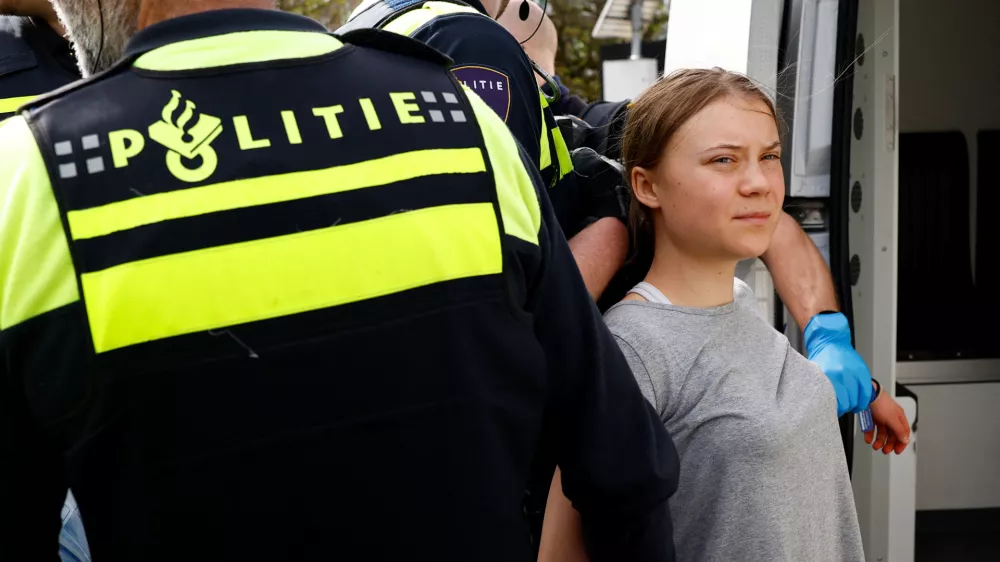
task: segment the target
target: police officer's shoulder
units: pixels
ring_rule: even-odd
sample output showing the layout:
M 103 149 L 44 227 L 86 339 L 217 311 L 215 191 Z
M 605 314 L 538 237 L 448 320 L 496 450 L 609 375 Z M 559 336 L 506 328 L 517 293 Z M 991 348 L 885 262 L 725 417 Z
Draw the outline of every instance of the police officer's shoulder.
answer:
M 365 48 L 369 48 L 391 53 L 412 57 L 438 65 L 447 67 L 454 63 L 452 59 L 443 53 L 421 42 L 409 37 L 386 31 L 365 28 L 355 30 L 336 36 L 345 43 Z
M 479 12 L 459 12 L 435 18 L 427 25 L 416 32 L 412 36 L 446 52 L 455 62 L 453 70 L 486 68 L 501 72 L 506 79 L 515 83 L 514 85 L 533 91 L 537 88 L 529 60 L 517 40 L 504 28 L 494 20 Z M 457 74 L 460 80 L 475 80 L 480 78 L 478 70 L 474 70 L 473 76 L 462 76 Z
M 63 98 L 79 90 L 89 87 L 107 80 L 124 72 L 128 71 L 134 61 L 132 58 L 127 58 L 120 61 L 110 68 L 87 78 L 73 82 L 67 85 L 37 97 L 29 103 L 23 106 L 21 110 L 34 111 L 53 101 Z
M 0 16 L 0 77 L 17 71 L 36 66 L 36 60 L 30 44 L 24 38 L 24 18 L 9 16 Z
M 0 291 L 4 292 L 7 303 L 13 303 L 17 306 L 0 307 L 0 330 L 5 332 L 38 317 L 79 300 L 76 276 L 65 237 L 62 233 L 58 206 L 52 192 L 51 181 L 42 152 L 24 116 L 16 115 L 0 123 L 0 200 L 8 203 L 0 216 L 0 244 L 4 244 L 0 259 Z M 27 252 L 8 252 L 10 242 L 28 248 Z
M 41 158 L 38 146 L 32 133 L 24 117 L 17 115 L 0 122 L 0 201 L 10 201 L 12 190 L 20 189 L 22 184 L 31 184 L 47 173 L 44 167 L 37 165 Z M 3 240 L 4 215 L 0 212 L 0 240 Z M 15 204 L 12 209 L 24 208 Z M 0 271 L 0 281 L 2 281 L 2 271 Z
M 503 26 L 487 15 L 477 11 L 460 11 L 437 16 L 416 30 L 411 36 L 422 40 L 431 35 L 442 33 L 448 33 L 454 31 L 458 37 L 468 39 L 467 43 L 480 46 L 485 53 L 500 48 L 516 47 L 517 51 L 524 53 L 521 45 Z
M 544 190 L 541 177 L 522 148 L 499 116 L 478 96 L 470 94 L 467 98 L 482 132 L 486 150 L 489 155 L 496 179 L 500 205 L 506 233 L 533 244 L 538 245 L 538 234 L 542 224 L 541 200 Z
M 21 142 L 24 138 L 30 138 L 30 130 L 24 127 L 25 123 L 23 117 L 16 115 L 0 122 L 0 150 L 0 156 L 0 163 L 8 162 L 8 158 L 15 155 L 15 148 L 18 154 L 25 148 L 25 143 Z M 10 160 L 11 163 L 17 160 Z M 28 137 L 23 136 L 28 133 Z

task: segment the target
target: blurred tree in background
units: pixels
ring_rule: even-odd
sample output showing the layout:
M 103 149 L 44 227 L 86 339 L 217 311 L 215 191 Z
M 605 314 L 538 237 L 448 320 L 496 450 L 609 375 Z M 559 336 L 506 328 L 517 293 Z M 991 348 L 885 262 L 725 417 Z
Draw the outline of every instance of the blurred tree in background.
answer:
M 565 85 L 576 94 L 590 101 L 600 100 L 602 91 L 600 50 L 601 46 L 623 42 L 616 39 L 594 39 L 591 34 L 606 0 L 534 0 L 544 7 L 547 1 L 549 5 L 548 11 L 559 35 L 559 47 L 556 58 L 556 72 Z M 666 10 L 661 10 L 644 32 L 644 40 L 660 39 L 665 35 L 667 18 Z
M 278 0 L 277 5 L 279 9 L 295 12 L 315 19 L 333 30 L 345 23 L 352 10 L 362 1 L 360 0 Z
M 550 5 L 549 14 L 557 30 L 559 43 L 556 59 L 556 71 L 562 81 L 573 93 L 591 101 L 600 99 L 601 91 L 599 50 L 601 46 L 618 42 L 613 39 L 595 39 L 590 36 L 604 4 L 604 0 L 539 0 L 542 5 L 547 1 Z
M 599 50 L 602 45 L 620 42 L 614 39 L 595 39 L 590 36 L 606 0 L 532 0 L 544 7 L 548 4 L 547 10 L 556 27 L 559 38 L 559 48 L 556 59 L 556 70 L 561 79 L 574 93 L 591 101 L 600 99 L 602 87 L 600 76 L 601 63 Z M 331 29 L 335 29 L 346 22 L 348 15 L 362 0 L 278 0 L 277 4 L 280 9 L 291 11 L 316 19 Z M 645 34 L 646 41 L 663 37 L 666 27 L 666 13 L 662 10 L 647 28 Z M 519 0 L 510 0 L 515 9 Z

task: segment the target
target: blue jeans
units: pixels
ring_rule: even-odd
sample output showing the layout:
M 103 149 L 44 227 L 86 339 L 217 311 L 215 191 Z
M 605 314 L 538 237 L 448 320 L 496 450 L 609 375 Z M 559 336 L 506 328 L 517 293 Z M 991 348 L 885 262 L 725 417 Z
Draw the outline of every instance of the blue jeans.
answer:
M 80 514 L 75 499 L 70 491 L 67 496 L 62 512 L 62 520 L 63 524 L 59 539 L 59 553 L 62 562 L 91 562 L 89 548 Z

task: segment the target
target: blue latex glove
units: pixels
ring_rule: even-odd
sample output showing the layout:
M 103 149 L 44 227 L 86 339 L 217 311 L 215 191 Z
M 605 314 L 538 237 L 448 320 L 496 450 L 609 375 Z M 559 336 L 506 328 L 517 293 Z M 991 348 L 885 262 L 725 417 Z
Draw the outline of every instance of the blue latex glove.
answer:
M 851 345 L 851 334 L 847 318 L 841 313 L 834 314 L 820 314 L 813 317 L 805 328 L 804 335 L 808 359 L 818 364 L 832 383 L 836 393 L 838 416 L 842 416 L 848 412 L 860 413 L 868 409 L 873 392 L 873 388 L 870 371 L 864 361 Z

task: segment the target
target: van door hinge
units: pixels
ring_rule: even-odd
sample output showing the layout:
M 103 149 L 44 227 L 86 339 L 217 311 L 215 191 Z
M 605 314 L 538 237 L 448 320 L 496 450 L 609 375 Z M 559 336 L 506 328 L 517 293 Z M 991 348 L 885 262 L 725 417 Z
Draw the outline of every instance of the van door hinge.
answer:
M 893 74 L 886 77 L 885 92 L 885 123 L 886 145 L 887 150 L 894 152 L 896 136 L 896 97 L 895 78 Z

